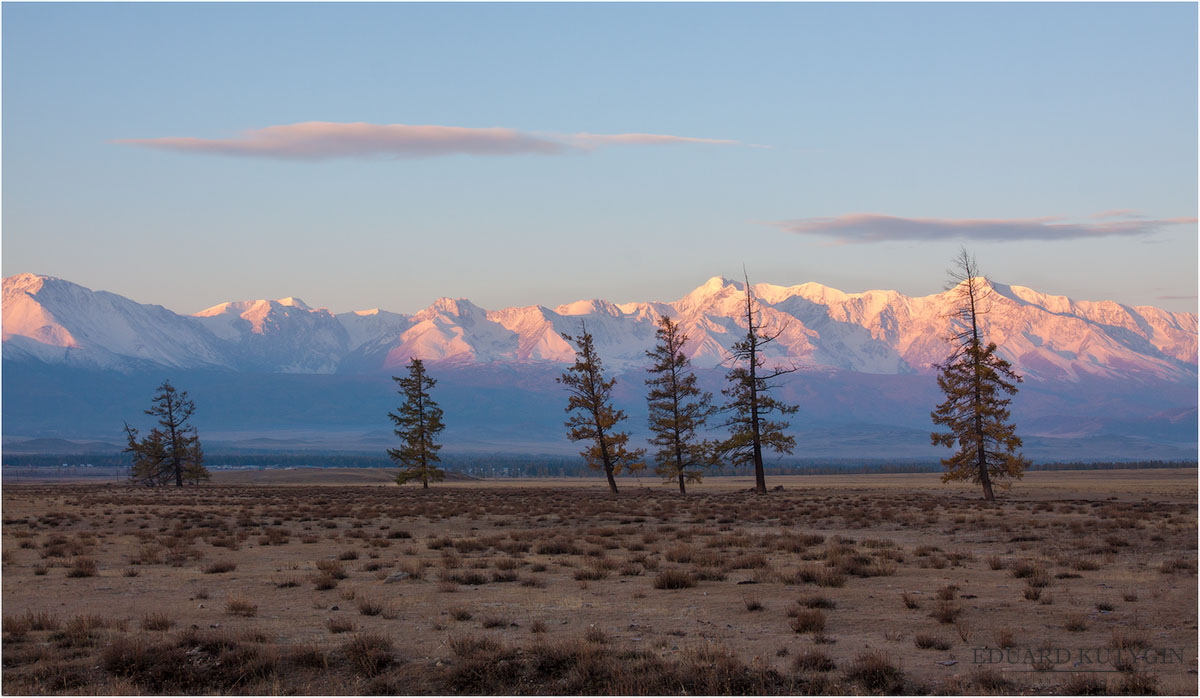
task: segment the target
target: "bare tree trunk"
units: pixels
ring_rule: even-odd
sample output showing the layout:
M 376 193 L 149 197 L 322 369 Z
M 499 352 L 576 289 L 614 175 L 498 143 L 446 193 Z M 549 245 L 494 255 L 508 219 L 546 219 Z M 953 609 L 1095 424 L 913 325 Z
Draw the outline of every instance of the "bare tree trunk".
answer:
M 606 464 L 605 468 L 607 479 L 610 489 L 613 494 L 618 494 L 618 490 L 613 473 L 613 470 L 611 466 Z
M 968 270 L 968 289 L 972 335 L 971 352 L 974 381 L 973 385 L 975 413 L 975 433 L 977 444 L 977 459 L 979 471 L 979 476 L 985 496 L 985 500 L 991 502 L 995 499 L 989 476 L 986 455 L 986 443 L 980 407 L 983 401 L 981 381 L 980 350 L 980 340 L 978 331 L 976 298 L 973 273 Z
M 751 408 L 751 422 L 754 466 L 755 470 L 755 492 L 759 494 L 766 493 L 765 475 L 762 456 L 761 439 L 758 410 L 756 365 L 757 357 L 757 337 L 754 330 L 748 278 L 746 282 L 747 296 L 747 315 L 749 330 L 750 348 L 749 365 L 750 375 L 749 384 Z

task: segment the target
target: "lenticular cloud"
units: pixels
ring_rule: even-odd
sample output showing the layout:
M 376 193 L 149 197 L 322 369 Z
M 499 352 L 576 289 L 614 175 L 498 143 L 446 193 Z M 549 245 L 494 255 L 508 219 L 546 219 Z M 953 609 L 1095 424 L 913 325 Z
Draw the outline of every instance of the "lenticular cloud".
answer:
M 835 244 L 855 244 L 900 241 L 920 241 L 954 239 L 967 239 L 983 241 L 1043 240 L 1087 239 L 1114 236 L 1143 236 L 1158 232 L 1168 226 L 1197 222 L 1195 218 L 1150 219 L 1125 211 L 1113 211 L 1091 216 L 1092 220 L 1075 222 L 1060 218 L 1014 219 L 955 219 L 909 218 L 876 214 L 855 213 L 832 217 L 816 217 L 774 222 L 774 226 L 795 234 L 825 237 Z
M 117 140 L 117 143 L 177 152 L 303 160 L 322 160 L 338 158 L 362 158 L 407 159 L 457 155 L 488 156 L 537 154 L 550 155 L 574 151 L 587 151 L 604 145 L 657 145 L 681 143 L 735 145 L 738 141 L 640 133 L 612 134 L 529 134 L 506 128 L 475 128 L 429 125 L 305 122 L 247 131 L 237 138 L 217 139 L 174 137 Z

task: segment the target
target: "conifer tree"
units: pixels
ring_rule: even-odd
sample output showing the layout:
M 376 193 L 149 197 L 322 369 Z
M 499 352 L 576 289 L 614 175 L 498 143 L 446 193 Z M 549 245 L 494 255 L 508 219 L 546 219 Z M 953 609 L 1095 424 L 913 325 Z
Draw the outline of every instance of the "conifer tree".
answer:
M 745 283 L 745 302 L 746 336 L 732 346 L 730 355 L 731 369 L 726 376 L 730 385 L 721 392 L 729 399 L 721 410 L 730 414 L 722 426 L 730 428 L 730 437 L 718 445 L 715 454 L 718 459 L 727 460 L 736 466 L 753 463 L 755 474 L 755 493 L 766 493 L 765 475 L 762 454 L 765 447 L 780 453 L 793 453 L 795 438 L 783 432 L 790 424 L 785 421 L 773 421 L 767 418 L 771 414 L 787 415 L 796 413 L 799 408 L 774 399 L 768 392 L 774 387 L 768 382 L 782 375 L 796 371 L 795 367 L 766 370 L 762 347 L 778 338 L 779 333 L 767 334 L 747 276 Z
M 388 412 L 395 426 L 394 432 L 403 442 L 400 448 L 388 449 L 388 455 L 400 468 L 395 481 L 402 485 L 409 481 L 420 481 L 423 488 L 428 489 L 430 481 L 439 482 L 444 479 L 444 471 L 436 465 L 441 462 L 437 452 L 443 447 L 436 442 L 436 436 L 445 428 L 442 421 L 443 411 L 431 397 L 429 392 L 436 384 L 436 380 L 428 376 L 422 361 L 414 356 L 409 363 L 409 373 L 407 377 L 392 377 L 399 387 L 398 392 L 405 398 L 397 413 Z
M 1023 441 L 1016 435 L 1008 405 L 1022 378 L 1013 371 L 1011 364 L 996 354 L 997 346 L 994 342 L 985 344 L 980 320 L 986 309 L 991 291 L 989 280 L 980 276 L 975 259 L 962 249 L 949 276 L 959 304 L 952 315 L 952 353 L 939 367 L 937 383 L 946 398 L 931 414 L 934 423 L 949 428 L 948 432 L 931 433 L 932 444 L 959 448 L 953 455 L 941 461 L 946 470 L 942 477 L 943 482 L 966 480 L 981 483 L 986 501 L 994 501 L 993 483 L 1005 487 L 1009 478 L 1020 479 L 1031 463 L 1017 452 Z
M 711 442 L 697 440 L 696 432 L 701 429 L 714 409 L 711 405 L 712 395 L 699 389 L 696 385 L 697 379 L 683 350 L 688 338 L 670 318 L 662 315 L 656 333 L 657 342 L 654 348 L 645 354 L 654 362 L 648 370 L 650 377 L 645 381 L 648 386 L 649 426 L 653 434 L 650 443 L 660 448 L 654 453 L 655 471 L 667 481 L 678 480 L 680 493 L 686 493 L 685 482 L 697 483 L 701 481 L 704 467 L 711 465 Z
M 196 428 L 189 422 L 195 411 L 195 406 L 186 391 L 179 391 L 167 381 L 163 381 L 152 401 L 152 407 L 144 411 L 148 415 L 158 417 L 158 425 L 143 438 L 139 438 L 138 430 L 125 423 L 127 446 L 123 451 L 132 454 L 133 462 L 130 472 L 130 481 L 150 486 L 167 485 L 173 480 L 178 487 L 188 482 L 195 484 L 211 478 L 203 463 L 203 453 Z
M 628 433 L 616 431 L 617 425 L 626 418 L 625 413 L 612 406 L 612 390 L 616 383 L 615 379 L 605 379 L 600 358 L 595 350 L 592 335 L 587 332 L 585 324 L 581 322 L 581 334 L 576 337 L 563 333 L 562 338 L 576 347 L 576 362 L 555 381 L 568 387 L 569 399 L 566 409 L 570 416 L 565 423 L 569 440 L 591 442 L 581 453 L 590 468 L 604 471 L 612 494 L 618 492 L 615 477 L 625 471 L 637 471 L 644 468 L 644 449 L 628 449 Z

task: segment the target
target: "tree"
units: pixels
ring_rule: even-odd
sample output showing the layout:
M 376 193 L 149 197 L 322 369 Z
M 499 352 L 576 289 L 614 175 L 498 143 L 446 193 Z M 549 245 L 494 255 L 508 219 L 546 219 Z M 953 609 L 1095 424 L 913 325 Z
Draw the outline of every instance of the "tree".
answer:
M 768 382 L 778 377 L 796 371 L 796 366 L 764 371 L 763 347 L 777 338 L 779 333 L 767 334 L 753 295 L 751 286 L 746 276 L 745 285 L 745 302 L 746 336 L 732 346 L 730 356 L 731 370 L 726 374 L 730 385 L 721 392 L 729 399 L 721 410 L 730 414 L 723 426 L 731 429 L 730 437 L 717 446 L 716 455 L 718 459 L 727 459 L 735 466 L 754 463 L 756 493 L 766 493 L 766 487 L 762 453 L 765 446 L 779 453 L 791 454 L 795 444 L 794 437 L 784 434 L 790 423 L 783 421 L 770 421 L 767 416 L 773 414 L 787 415 L 796 413 L 799 408 L 776 400 L 768 393 L 774 387 Z
M 158 425 L 143 438 L 139 439 L 138 430 L 125 423 L 127 446 L 123 451 L 131 454 L 133 461 L 129 476 L 132 482 L 149 486 L 168 485 L 173 479 L 177 487 L 187 482 L 196 484 L 211 477 L 203 463 L 204 457 L 197 430 L 190 422 L 196 406 L 185 391 L 179 391 L 167 380 L 160 385 L 149 409 L 144 413 L 158 418 Z
M 388 412 L 395 425 L 394 433 L 404 441 L 399 449 L 388 449 L 388 454 L 400 469 L 395 481 L 402 485 L 409 481 L 419 480 L 424 488 L 428 489 L 430 481 L 441 482 L 444 478 L 444 471 L 436 466 L 441 462 L 437 452 L 443 447 L 435 441 L 437 434 L 443 430 L 443 411 L 430 396 L 429 390 L 436 385 L 436 380 L 428 376 L 422 361 L 414 357 L 409 363 L 409 375 L 405 377 L 391 377 L 399 385 L 398 392 L 404 396 L 404 401 L 397 413 Z
M 712 395 L 696 387 L 697 378 L 690 368 L 690 361 L 682 352 L 688 338 L 670 318 L 663 314 L 656 332 L 657 344 L 645 354 L 655 363 L 647 370 L 650 375 L 645 382 L 648 386 L 649 426 L 653 434 L 650 443 L 660 448 L 653 454 L 656 463 L 655 472 L 668 482 L 677 479 L 681 493 L 686 493 L 685 482 L 700 483 L 703 473 L 702 468 L 711 465 L 711 442 L 696 440 L 696 431 L 702 428 L 714 409 L 711 405 Z
M 581 322 L 581 333 L 577 338 L 563 332 L 562 338 L 576 347 L 576 362 L 555 381 L 568 387 L 569 399 L 566 410 L 570 415 L 566 423 L 569 440 L 591 442 L 581 453 L 590 468 L 604 471 L 612 494 L 618 492 L 615 477 L 625 471 L 638 471 L 645 467 L 641 459 L 645 449 L 628 450 L 627 446 L 629 437 L 627 433 L 615 431 L 616 426 L 627 417 L 623 411 L 612 407 L 612 390 L 616 383 L 615 379 L 605 379 L 600 358 L 595 350 L 592 335 L 587 332 L 585 324 Z
M 975 259 L 962 248 L 950 272 L 951 288 L 959 302 L 951 317 L 952 353 L 938 368 L 937 384 L 947 399 L 930 414 L 934 423 L 948 428 L 949 432 L 931 433 L 932 444 L 959 448 L 952 456 L 941 461 L 946 470 L 942 477 L 943 482 L 966 480 L 981 483 L 986 501 L 994 501 L 993 482 L 1005 487 L 1007 478 L 1021 479 L 1030 462 L 1017 452 L 1023 441 L 1016 435 L 1008 407 L 1015 392 L 1022 378 L 1013 371 L 1011 364 L 996 354 L 997 346 L 994 342 L 985 344 L 979 318 L 985 313 L 991 291 L 990 281 L 980 276 Z

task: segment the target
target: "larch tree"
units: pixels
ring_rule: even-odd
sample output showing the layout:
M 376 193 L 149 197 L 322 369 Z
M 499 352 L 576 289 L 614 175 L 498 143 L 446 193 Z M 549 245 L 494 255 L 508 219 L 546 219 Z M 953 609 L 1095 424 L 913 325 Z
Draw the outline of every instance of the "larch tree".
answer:
M 662 314 L 656 334 L 656 346 L 645 354 L 654 362 L 648 369 L 649 376 L 645 381 L 648 387 L 649 426 L 652 433 L 650 444 L 659 448 L 654 454 L 655 471 L 668 482 L 677 479 L 680 493 L 686 493 L 685 482 L 697 483 L 701 481 L 704 468 L 712 464 L 711 456 L 712 444 L 696 437 L 713 411 L 711 393 L 703 392 L 696 386 L 697 379 L 683 350 L 688 338 L 668 316 Z
M 644 449 L 628 449 L 629 434 L 617 430 L 618 424 L 626 418 L 625 412 L 612 407 L 612 392 L 616 382 L 615 378 L 605 379 L 601 360 L 595 349 L 592 335 L 587 332 L 585 324 L 581 322 L 581 333 L 577 337 L 562 333 L 562 338 L 575 347 L 576 355 L 575 363 L 555 381 L 568 387 L 569 398 L 566 410 L 569 415 L 565 425 L 568 429 L 568 439 L 590 443 L 581 453 L 590 468 L 604 471 L 612 494 L 618 492 L 615 476 L 627 471 L 635 472 L 644 468 Z
M 989 281 L 980 275 L 976 261 L 962 248 L 950 272 L 951 282 L 949 289 L 956 294 L 957 305 L 951 316 L 951 354 L 938 368 L 937 382 L 946 399 L 931 413 L 932 421 L 950 431 L 931 433 L 932 444 L 958 449 L 953 455 L 941 461 L 944 467 L 943 482 L 969 480 L 981 484 L 986 501 L 995 501 L 993 486 L 1009 486 L 1008 479 L 1020 479 L 1031 463 L 1018 452 L 1023 442 L 1016 434 L 1008 406 L 1022 378 L 1014 372 L 1010 363 L 997 355 L 997 346 L 993 341 L 985 344 L 980 320 L 986 312 L 991 290 Z
M 124 451 L 131 454 L 133 462 L 130 471 L 130 479 L 133 483 L 151 486 L 174 484 L 181 487 L 186 483 L 196 484 L 211 477 L 203 464 L 204 458 L 197 430 L 190 422 L 196 408 L 186 391 L 179 391 L 167 380 L 160 385 L 149 409 L 144 413 L 158 418 L 158 426 L 151 429 L 145 437 L 139 438 L 138 430 L 125 423 L 124 428 L 128 444 Z
M 746 336 L 732 346 L 729 358 L 731 368 L 726 377 L 730 385 L 722 391 L 728 400 L 721 410 L 729 415 L 722 426 L 730 429 L 730 437 L 717 445 L 715 456 L 718 460 L 728 461 L 735 466 L 753 464 L 755 475 L 755 493 L 766 493 L 763 454 L 764 447 L 782 454 L 791 454 L 795 446 L 795 438 L 784 433 L 790 423 L 768 419 L 772 415 L 789 415 L 798 412 L 798 407 L 781 402 L 769 394 L 774 387 L 770 381 L 783 375 L 797 371 L 797 367 L 766 369 L 763 348 L 779 336 L 779 332 L 771 334 L 766 331 L 747 276 L 745 282 L 745 306 Z
M 388 448 L 388 456 L 400 467 L 395 481 L 402 485 L 410 481 L 420 481 L 423 488 L 428 489 L 430 481 L 439 482 L 444 479 L 444 471 L 436 465 L 441 462 L 437 452 L 443 447 L 435 439 L 444 428 L 443 411 L 430 395 L 430 391 L 436 384 L 436 380 L 428 375 L 421 360 L 415 357 L 410 360 L 408 377 L 391 377 L 398 385 L 398 391 L 405 399 L 397 411 L 387 414 L 395 425 L 394 432 L 402 441 L 400 448 Z

